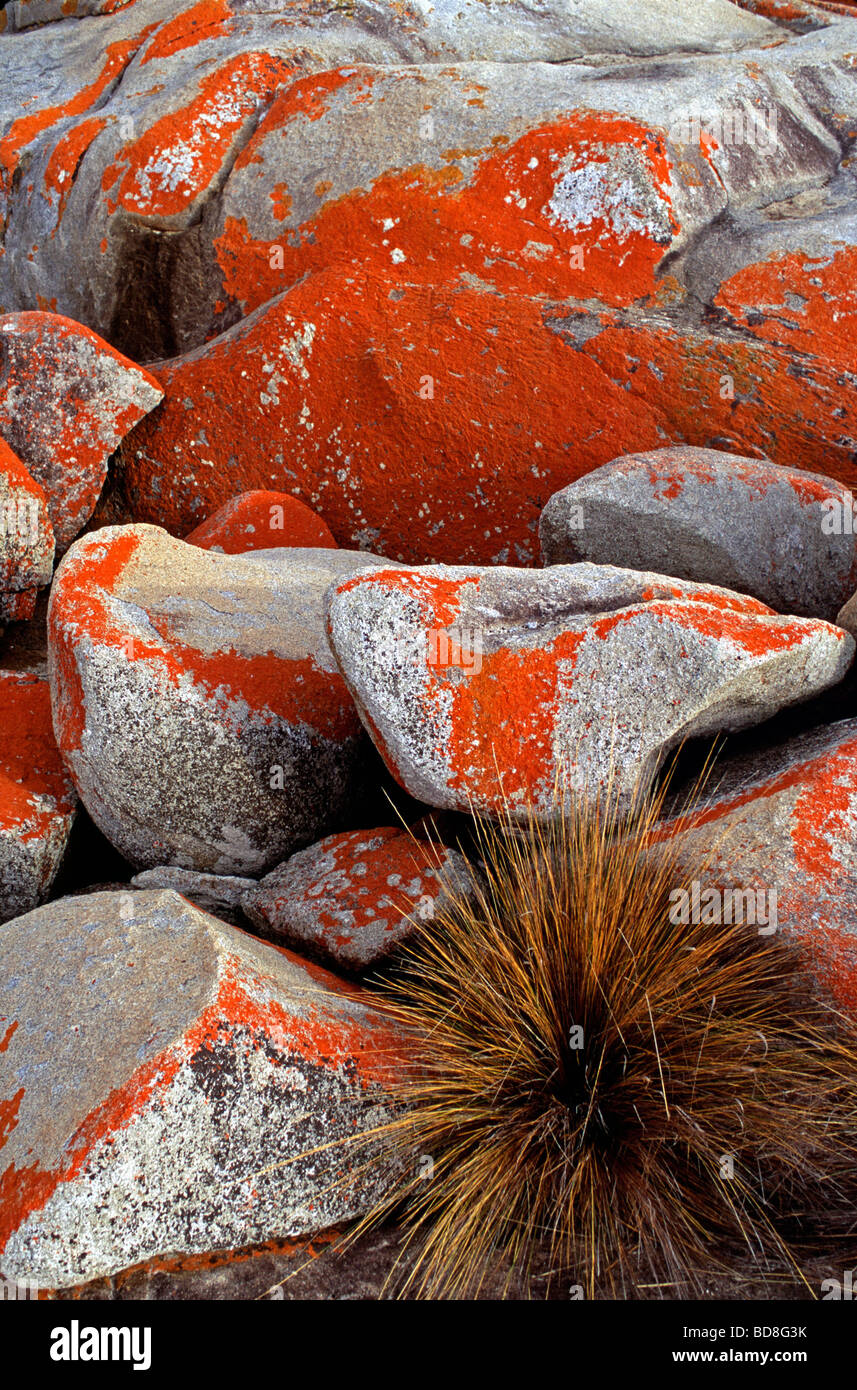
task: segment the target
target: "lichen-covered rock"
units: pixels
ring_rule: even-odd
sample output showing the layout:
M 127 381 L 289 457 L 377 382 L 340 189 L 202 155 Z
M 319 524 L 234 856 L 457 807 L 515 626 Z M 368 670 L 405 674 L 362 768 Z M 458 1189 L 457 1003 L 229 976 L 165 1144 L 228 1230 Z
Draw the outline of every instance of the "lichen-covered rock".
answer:
M 33 909 L 46 898 L 60 866 L 74 820 L 77 801 L 72 783 L 64 766 L 53 736 L 49 687 L 47 681 L 29 673 L 0 671 L 0 923 Z
M 288 494 L 261 490 L 244 493 L 230 500 L 185 537 L 187 543 L 229 554 L 282 547 L 323 548 L 336 548 L 336 542 L 326 523 L 307 506 Z
M 710 792 L 690 808 L 675 807 L 665 818 L 656 837 L 669 836 L 690 865 L 709 860 L 702 889 L 738 890 L 743 896 L 732 916 L 765 931 L 783 931 L 798 942 L 824 993 L 857 1019 L 857 720 L 851 719 L 809 732 L 779 746 L 715 764 Z
M 0 1043 L 3 1054 L 0 1106 L 0 1273 L 55 1289 L 113 1273 L 153 1257 L 240 1247 L 318 1230 L 363 1212 L 383 1192 L 388 1170 L 366 1166 L 367 1150 L 337 1146 L 336 1141 L 358 1136 L 389 1117 L 393 1108 L 387 1085 L 407 1057 L 406 1039 L 363 991 L 199 911 L 173 892 L 124 892 L 64 899 L 10 922 L 0 933 Z
M 855 192 L 847 145 L 857 117 L 857 20 L 832 8 L 796 22 L 799 6 L 773 6 L 770 20 L 720 0 L 648 0 L 623 13 L 613 0 L 490 5 L 452 0 L 417 9 L 396 3 L 289 10 L 218 0 L 139 0 L 110 14 L 0 37 L 16 61 L 0 103 L 0 306 L 49 305 L 84 321 L 138 360 L 157 359 L 170 399 L 123 447 L 115 518 L 149 520 L 183 535 L 241 488 L 293 491 L 319 510 L 343 545 L 368 545 L 413 562 L 531 563 L 536 557 L 538 515 L 551 494 L 614 457 L 675 442 L 730 450 L 852 481 L 857 412 L 849 382 L 855 368 Z M 248 344 L 235 325 L 260 311 Z
M 0 17 L 0 33 L 4 28 L 11 32 L 16 32 L 69 18 L 81 18 L 87 16 L 111 14 L 129 5 L 134 4 L 136 0 L 8 0 Z
M 820 475 L 707 449 L 671 447 L 646 453 L 631 454 L 603 466 L 552 496 L 539 521 L 542 553 L 546 565 L 584 561 L 664 573 L 749 593 L 778 611 L 833 620 L 857 586 L 857 548 L 851 492 L 845 486 Z
M 853 659 L 854 638 L 823 620 L 778 616 L 757 600 L 717 588 L 645 573 L 583 563 L 539 571 L 436 566 L 385 571 L 346 580 L 328 595 L 328 622 L 331 644 L 366 725 L 392 773 L 411 794 L 439 808 L 468 810 L 551 813 L 557 776 L 565 778 L 568 791 L 594 792 L 610 782 L 620 798 L 652 776 L 666 753 L 686 737 L 748 726 L 839 681 Z
M 163 389 L 151 374 L 134 364 L 85 327 L 55 314 L 32 311 L 0 316 L 0 433 L 44 490 L 57 545 L 64 549 L 83 527 L 93 511 L 105 479 L 109 457 L 127 432 L 162 399 Z
M 217 874 L 254 875 L 333 827 L 357 791 L 365 740 L 354 706 L 328 646 L 324 628 L 323 595 L 330 583 L 380 563 L 376 557 L 341 550 L 283 549 L 230 557 L 185 544 L 153 526 L 105 528 L 80 539 L 66 555 L 55 578 L 49 611 L 49 666 L 57 740 L 86 808 L 110 841 L 139 868 L 169 864 Z
M 324 265 L 328 250 L 310 244 L 328 237 L 330 223 L 353 226 L 349 262 L 366 254 L 375 183 L 385 175 L 406 190 L 410 174 L 460 167 L 467 180 L 473 155 L 492 152 L 491 135 L 511 143 L 529 126 L 600 104 L 588 92 L 605 79 L 601 66 L 569 63 L 588 54 L 722 53 L 787 37 L 775 25 L 740 12 L 726 0 L 699 0 L 679 15 L 674 0 L 639 0 L 632 16 L 619 13 L 613 0 L 546 0 L 535 19 L 530 5 L 510 0 L 497 12 L 476 0 L 444 0 L 423 11 L 383 0 L 369 11 L 341 4 L 322 13 L 304 9 L 284 14 L 244 2 L 236 14 L 226 0 L 139 0 L 100 21 L 0 38 L 14 70 L 0 102 L 0 217 L 6 220 L 7 261 L 0 270 L 0 303 L 34 303 L 36 294 L 102 332 L 195 347 L 244 295 L 235 279 L 252 282 L 249 259 L 257 261 L 258 304 L 294 281 L 282 277 L 271 291 L 265 243 L 272 241 Z M 635 104 L 646 84 L 636 84 L 624 101 L 611 91 L 604 110 Z M 387 106 L 407 104 L 385 116 L 365 87 L 379 81 Z M 336 139 L 344 111 L 354 127 L 346 145 Z M 697 55 L 687 75 L 712 78 Z M 639 228 L 646 220 L 647 208 L 622 216 Z M 549 242 L 529 252 L 531 262 L 552 254 Z M 53 81 L 46 101 L 43 75 L 50 65 Z M 168 285 L 171 304 L 157 302 Z M 33 188 L 20 190 L 24 170 Z M 505 212 L 520 212 L 511 196 Z M 168 253 L 158 240 L 170 232 Z
M 400 828 L 383 827 L 333 835 L 294 855 L 243 894 L 240 905 L 247 918 L 267 936 L 313 958 L 347 972 L 361 972 L 385 959 L 411 934 L 415 922 L 432 920 L 452 894 L 457 900 L 473 891 L 474 875 L 462 853 L 443 846 L 418 841 Z
M 17 621 L 31 618 L 34 613 L 38 590 L 50 583 L 53 571 L 54 549 L 54 534 L 48 514 L 44 491 L 0 436 L 0 621 Z

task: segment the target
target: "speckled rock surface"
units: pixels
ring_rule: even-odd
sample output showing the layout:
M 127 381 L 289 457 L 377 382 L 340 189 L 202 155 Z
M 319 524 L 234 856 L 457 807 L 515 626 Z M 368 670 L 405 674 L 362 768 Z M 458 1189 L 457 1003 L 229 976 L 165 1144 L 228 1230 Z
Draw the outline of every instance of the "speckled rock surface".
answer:
M 623 457 L 603 466 L 553 496 L 541 515 L 540 536 L 545 565 L 586 561 L 671 574 L 679 578 L 710 583 L 752 595 L 778 611 L 833 620 L 857 587 L 857 549 L 851 492 L 844 485 L 816 474 L 711 450 L 675 447 Z
M 77 801 L 71 779 L 63 765 L 52 731 L 49 687 L 47 681 L 29 673 L 0 671 L 0 923 L 31 910 L 47 897 L 62 860 L 74 820 Z
M 857 720 L 850 719 L 811 732 L 763 752 L 717 763 L 710 790 L 700 807 L 683 816 L 676 811 L 664 821 L 663 832 L 677 837 L 692 863 L 692 855 L 713 853 L 706 882 L 776 894 L 773 926 L 798 940 L 821 987 L 841 1008 L 857 1018 Z M 760 905 L 767 916 L 769 903 L 763 898 Z
M 132 887 L 143 890 L 170 889 L 179 893 L 200 909 L 246 928 L 247 924 L 239 910 L 242 896 L 257 885 L 256 879 L 227 875 L 207 874 L 172 866 L 161 866 L 145 870 L 133 876 L 130 881 Z
M 252 491 L 233 498 L 185 537 L 186 542 L 204 548 L 230 554 L 281 547 L 336 548 L 336 542 L 325 522 L 307 506 L 288 494 L 269 491 Z
M 400 828 L 382 827 L 333 835 L 296 854 L 249 889 L 240 900 L 247 918 L 270 938 L 333 967 L 348 972 L 360 972 L 383 961 L 412 933 L 414 921 L 431 920 L 447 898 L 449 889 L 459 898 L 473 889 L 474 876 L 463 855 L 444 846 L 418 842 Z
M 53 571 L 54 537 L 43 490 L 0 436 L 0 621 L 17 621 L 32 618 L 39 589 L 50 583 Z
M 218 555 L 174 539 L 157 527 L 106 528 L 80 539 L 67 554 L 54 581 L 49 612 L 49 666 L 57 740 L 87 810 L 108 839 L 140 869 L 168 864 L 218 874 L 255 875 L 333 826 L 359 788 L 359 766 L 365 744 L 360 722 L 325 637 L 322 599 L 329 583 L 379 563 L 374 556 L 338 550 L 275 550 L 240 556 Z
M 358 1213 L 383 1191 L 384 1169 L 361 1174 L 359 1157 L 336 1148 L 300 1158 L 317 1146 L 368 1129 L 392 1113 L 385 1086 L 407 1055 L 407 1041 L 356 987 L 198 911 L 173 892 L 126 892 L 67 899 L 18 919 L 0 932 L 0 1014 L 4 1051 L 0 1106 L 0 1273 L 51 1288 L 81 1283 L 164 1253 L 185 1254 L 313 1232 Z
M 344 581 L 327 599 L 330 641 L 365 723 L 391 771 L 410 793 L 439 808 L 497 811 L 505 799 L 513 811 L 549 812 L 558 769 L 566 769 L 569 789 L 603 787 L 613 764 L 613 786 L 620 796 L 652 776 L 667 751 L 688 736 L 748 726 L 837 682 L 853 661 L 854 639 L 837 627 L 818 620 L 778 616 L 756 600 L 721 589 L 639 572 L 583 563 L 537 571 L 436 566 L 385 571 Z
M 163 390 L 151 374 L 134 364 L 85 327 L 60 316 L 36 311 L 0 316 L 0 433 L 44 490 L 58 547 L 65 548 L 81 529 L 93 511 L 107 473 L 108 459 L 126 433 L 163 398 Z

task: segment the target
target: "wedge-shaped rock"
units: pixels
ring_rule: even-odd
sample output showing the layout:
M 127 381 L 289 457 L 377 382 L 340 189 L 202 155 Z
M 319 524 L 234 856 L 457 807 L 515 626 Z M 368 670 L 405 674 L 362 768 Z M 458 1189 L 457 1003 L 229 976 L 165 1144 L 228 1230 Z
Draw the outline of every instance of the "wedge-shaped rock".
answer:
M 750 725 L 837 682 L 853 660 L 854 638 L 825 621 L 776 615 L 759 601 L 721 589 L 639 572 L 583 563 L 537 571 L 434 566 L 377 572 L 343 582 L 329 597 L 328 622 L 332 645 L 365 723 L 392 772 L 413 795 L 437 807 L 498 812 L 505 801 L 516 812 L 550 813 L 558 774 L 588 793 L 611 783 L 620 797 L 653 775 L 666 753 L 685 737 Z
M 418 841 L 400 828 L 384 827 L 332 835 L 293 856 L 242 895 L 241 908 L 251 922 L 275 940 L 335 968 L 357 973 L 384 960 L 412 932 L 415 921 L 431 920 L 452 894 L 461 898 L 473 889 L 474 877 L 462 853 L 443 846 Z
M 32 618 L 39 589 L 50 583 L 54 557 L 54 535 L 48 513 L 44 491 L 1 437 L 0 440 L 0 621 L 14 621 Z
M 48 681 L 28 673 L 4 671 L 0 673 L 0 923 L 35 908 L 47 895 L 61 864 L 73 823 L 77 802 L 71 779 L 63 764 L 53 735 Z
M 243 895 L 256 886 L 258 880 L 243 877 L 201 873 L 175 866 L 162 866 L 158 868 L 143 870 L 131 879 L 131 886 L 140 889 L 172 889 L 188 899 L 195 906 L 227 921 L 246 927 L 247 923 L 240 912 L 240 902 Z
M 124 437 L 163 397 L 162 387 L 151 374 L 130 361 L 83 325 L 50 312 L 32 311 L 0 316 L 0 433 L 44 489 L 58 547 L 65 548 L 89 520 L 106 477 L 109 457 Z
M 823 476 L 747 457 L 687 446 L 628 455 L 603 466 L 553 495 L 541 515 L 540 532 L 543 560 L 548 565 L 581 561 L 619 565 L 718 585 L 752 595 L 779 611 L 832 620 L 857 587 L 857 550 L 852 495 L 844 485 Z
M 59 1288 L 110 1274 L 152 1257 L 227 1249 L 317 1231 L 364 1211 L 384 1190 L 386 1168 L 367 1166 L 368 1150 L 335 1144 L 383 1122 L 393 1110 L 386 1084 L 407 1056 L 406 1040 L 362 992 L 325 972 L 206 915 L 172 892 L 127 891 L 67 898 L 19 918 L 0 933 L 0 1039 L 4 1048 L 0 1100 L 0 1272 L 12 1280 Z
M 684 814 L 678 809 L 664 821 L 660 833 L 680 839 L 680 853 L 692 864 L 711 858 L 699 888 L 699 911 L 706 909 L 703 893 L 714 891 L 707 905 L 764 932 L 784 931 L 799 941 L 824 992 L 857 1019 L 857 720 L 847 720 L 816 730 L 760 753 L 729 760 L 714 769 L 710 795 Z
M 380 562 L 374 556 L 339 550 L 285 549 L 235 556 L 212 553 L 172 538 L 160 528 L 144 525 L 104 529 L 79 539 L 57 570 L 49 612 L 49 670 L 58 743 L 88 812 L 114 845 L 140 868 L 172 864 L 214 874 L 257 874 L 332 827 L 357 790 L 359 766 L 366 744 L 360 722 L 324 635 L 323 595 L 330 584 Z

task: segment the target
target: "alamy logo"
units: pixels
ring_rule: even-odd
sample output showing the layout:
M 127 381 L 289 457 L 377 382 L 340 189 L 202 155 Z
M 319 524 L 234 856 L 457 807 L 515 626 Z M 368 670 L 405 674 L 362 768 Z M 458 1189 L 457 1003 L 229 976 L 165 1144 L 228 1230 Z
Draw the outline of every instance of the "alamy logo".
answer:
M 395 627 L 386 633 L 378 634 L 375 643 L 375 653 L 378 661 L 394 666 L 427 666 L 435 671 L 459 671 L 466 677 L 478 675 L 482 668 L 482 631 L 477 625 L 457 624 L 423 631 L 399 631 Z
M 17 538 L 35 547 L 39 538 L 39 505 L 37 500 L 32 498 L 7 497 L 0 499 L 0 537 L 11 539 Z
M 474 627 L 459 627 L 448 630 L 444 628 L 430 630 L 427 635 L 427 664 L 436 669 L 458 668 L 468 675 L 480 674 L 482 666 L 482 646 L 480 630 Z
M 693 880 L 689 891 L 685 888 L 671 890 L 669 897 L 670 904 L 669 919 L 672 924 L 745 924 L 758 926 L 760 936 L 773 934 L 777 928 L 777 889 L 703 888 L 699 881 Z
M 821 530 L 823 535 L 852 535 L 857 533 L 857 511 L 852 494 L 848 492 L 839 498 L 832 497 L 821 501 L 822 513 Z
M 0 1274 L 0 1301 L 21 1301 L 38 1300 L 40 1286 L 31 1280 L 13 1281 Z
M 718 148 L 752 147 L 762 153 L 772 153 L 778 144 L 777 127 L 777 111 L 775 107 L 764 109 L 748 105 L 705 113 L 697 110 L 679 110 L 672 114 L 669 130 L 671 140 L 679 144 L 699 145 L 704 135 Z
M 51 1333 L 50 1357 L 55 1361 L 120 1361 L 133 1362 L 133 1370 L 148 1370 L 151 1366 L 151 1328 L 80 1326 L 79 1320 L 73 1319 L 68 1327 L 54 1327 Z
M 857 1281 L 855 1277 L 857 1270 L 850 1269 L 844 1271 L 842 1279 L 833 1278 L 822 1281 L 821 1287 L 822 1291 L 822 1301 L 857 1301 Z

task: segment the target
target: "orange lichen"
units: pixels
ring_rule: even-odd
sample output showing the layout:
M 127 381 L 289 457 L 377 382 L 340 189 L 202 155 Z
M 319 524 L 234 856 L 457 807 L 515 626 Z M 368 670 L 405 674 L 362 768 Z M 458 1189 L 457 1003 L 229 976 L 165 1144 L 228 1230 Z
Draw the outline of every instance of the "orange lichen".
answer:
M 108 195 L 107 206 L 111 213 L 121 206 L 127 211 L 150 216 L 173 216 L 192 204 L 209 186 L 232 147 L 236 135 L 257 110 L 259 100 L 268 100 L 291 68 L 282 60 L 265 53 L 247 52 L 230 59 L 214 72 L 200 79 L 198 93 L 187 106 L 161 117 L 133 143 L 126 145 L 102 175 L 102 188 Z
M 605 377 L 600 367 L 545 328 L 540 303 L 526 296 L 493 296 L 467 287 L 403 285 L 399 298 L 380 293 L 377 280 L 334 267 L 303 282 L 270 313 L 187 359 L 158 367 L 167 396 L 156 424 L 136 430 L 126 443 L 127 477 L 134 491 L 136 515 L 183 534 L 237 491 L 274 486 L 296 491 L 325 518 L 340 544 L 371 527 L 377 537 L 372 548 L 402 558 L 480 562 L 504 547 L 510 558 L 533 555 L 538 514 L 552 492 L 611 457 L 664 443 L 655 414 Z M 308 324 L 315 334 L 296 365 L 284 357 L 283 346 Z M 193 468 L 202 411 L 206 416 L 205 458 L 223 461 L 223 466 Z M 284 462 L 273 470 L 270 440 L 277 437 L 288 440 Z M 273 363 L 279 375 L 275 400 L 268 390 Z M 224 375 L 241 387 L 224 395 Z M 226 460 L 241 459 L 238 470 Z
M 228 554 L 239 554 L 261 549 L 301 547 L 336 548 L 336 542 L 325 522 L 307 506 L 291 495 L 270 491 L 251 491 L 240 495 L 226 504 L 185 537 L 186 542 L 207 549 L 216 549 Z
M 105 50 L 106 60 L 98 77 L 66 102 L 37 110 L 14 121 L 0 143 L 0 189 L 8 191 L 22 151 L 44 131 L 63 120 L 87 112 L 118 77 L 155 27 L 150 25 L 133 38 L 109 44 Z
M 45 170 L 44 180 L 45 188 L 58 195 L 57 224 L 62 217 L 66 202 L 82 158 L 94 139 L 107 124 L 104 117 L 90 117 L 69 130 L 59 140 L 52 153 Z
M 289 1009 L 259 987 L 259 981 L 249 977 L 241 959 L 226 953 L 216 997 L 180 1039 L 141 1065 L 86 1116 L 64 1143 L 60 1162 L 48 1170 L 37 1162 L 19 1167 L 11 1164 L 0 1176 L 0 1250 L 27 1218 L 44 1206 L 58 1186 L 79 1176 L 96 1147 L 133 1123 L 158 1096 L 164 1104 L 171 1083 L 188 1060 L 223 1037 L 233 1037 L 240 1029 L 247 1047 L 273 1045 L 287 1058 L 299 1058 L 314 1066 L 344 1072 L 361 1088 L 386 1082 L 398 1074 L 402 1060 L 402 1039 L 379 1014 L 349 1015 L 342 1006 L 343 997 L 370 1005 L 371 996 L 280 948 L 274 948 L 312 978 L 321 989 L 303 994 L 296 1010 Z M 24 1091 L 0 1105 L 0 1146 L 12 1130 Z M 327 1000 L 325 989 L 334 991 Z
M 174 53 L 194 46 L 203 41 L 228 35 L 234 30 L 232 11 L 226 0 L 200 0 L 193 7 L 160 26 L 141 58 L 141 66 L 153 60 L 166 58 Z
M 51 626 L 58 691 L 56 723 L 64 753 L 80 747 L 86 720 L 85 700 L 73 650 L 83 632 L 89 642 L 123 652 L 129 661 L 150 663 L 157 678 L 176 688 L 189 676 L 228 721 L 233 701 L 246 702 L 263 723 L 276 719 L 295 726 L 309 725 L 324 737 L 340 740 L 359 734 L 359 722 L 342 677 L 320 668 L 311 656 L 293 660 L 272 652 L 246 655 L 231 649 L 207 655 L 175 638 L 170 617 L 151 611 L 148 622 L 162 642 L 130 634 L 114 617 L 109 597 L 122 593 L 123 576 L 142 543 L 141 534 L 130 531 L 89 546 L 56 581 Z M 62 606 L 62 620 L 56 616 Z
M 248 313 L 310 271 L 335 263 L 371 268 L 382 280 L 435 281 L 474 275 L 499 289 L 625 306 L 656 292 L 655 269 L 665 253 L 662 230 L 654 231 L 641 210 L 623 208 L 621 221 L 616 225 L 608 187 L 613 160 L 633 148 L 648 168 L 653 197 L 661 200 L 663 218 L 675 235 L 679 229 L 670 198 L 672 170 L 663 138 L 628 118 L 587 111 L 538 127 L 506 147 L 463 152 L 447 151 L 450 162 L 440 169 L 419 165 L 380 174 L 369 189 L 358 189 L 324 203 L 287 244 L 256 239 L 249 233 L 246 220 L 229 217 L 215 246 L 226 290 Z M 317 120 L 332 91 L 351 83 L 362 93 L 370 75 L 362 68 L 317 75 L 292 84 L 278 97 L 235 167 L 259 161 L 264 139 L 301 115 Z M 578 220 L 567 223 L 553 201 L 558 181 L 584 169 L 604 169 L 603 205 L 596 209 L 583 199 Z M 476 153 L 482 157 L 468 181 L 454 159 Z M 530 255 L 532 245 L 546 248 L 545 254 Z M 381 229 L 388 225 L 396 229 L 385 238 Z
M 857 247 L 842 245 L 824 259 L 812 258 L 802 253 L 774 254 L 765 261 L 748 266 L 734 275 L 720 287 L 714 302 L 757 338 L 823 358 L 833 366 L 853 373 L 857 368 Z
M 48 682 L 33 675 L 8 672 L 0 678 L 0 830 L 25 843 L 43 837 L 59 815 L 71 813 L 75 798 L 54 738 Z
M 21 1086 L 16 1093 L 8 1100 L 0 1100 L 0 1150 L 10 1134 L 17 1124 L 20 1105 L 26 1090 Z

